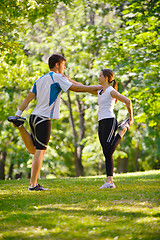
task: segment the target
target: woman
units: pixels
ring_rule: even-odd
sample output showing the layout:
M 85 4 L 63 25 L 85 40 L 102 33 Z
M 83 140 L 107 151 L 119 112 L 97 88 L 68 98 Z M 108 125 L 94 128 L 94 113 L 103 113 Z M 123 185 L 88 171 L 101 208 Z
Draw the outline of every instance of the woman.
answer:
M 104 87 L 99 91 L 94 91 L 93 94 L 98 95 L 98 103 L 99 107 L 98 114 L 98 119 L 99 125 L 98 130 L 99 138 L 103 151 L 105 158 L 107 178 L 106 182 L 100 187 L 100 189 L 105 188 L 115 188 L 115 186 L 113 182 L 113 166 L 114 168 L 113 154 L 118 145 L 119 144 L 121 139 L 125 133 L 133 123 L 133 116 L 132 105 L 131 100 L 124 96 L 120 94 L 117 90 L 117 83 L 115 79 L 114 78 L 114 74 L 112 70 L 108 69 L 104 69 L 100 71 L 99 79 L 98 77 L 99 83 Z M 129 114 L 129 118 L 125 120 L 118 124 L 113 111 L 114 107 L 115 104 L 117 100 L 119 100 L 125 104 L 127 108 Z M 120 130 L 115 137 L 116 128 L 120 128 Z M 111 85 L 112 81 L 113 83 L 113 88 Z

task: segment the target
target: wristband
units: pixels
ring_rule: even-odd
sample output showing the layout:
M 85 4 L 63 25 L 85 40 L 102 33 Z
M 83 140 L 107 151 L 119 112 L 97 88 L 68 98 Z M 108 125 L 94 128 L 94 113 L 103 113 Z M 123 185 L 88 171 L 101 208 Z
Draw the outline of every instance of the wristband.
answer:
M 18 109 L 15 115 L 20 116 L 22 115 L 23 111 L 19 110 Z

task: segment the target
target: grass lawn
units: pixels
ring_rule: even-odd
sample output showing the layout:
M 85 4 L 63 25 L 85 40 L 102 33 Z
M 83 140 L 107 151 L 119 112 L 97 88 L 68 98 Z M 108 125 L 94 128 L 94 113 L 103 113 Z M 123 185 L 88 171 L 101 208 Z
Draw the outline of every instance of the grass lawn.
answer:
M 35 239 L 82 240 L 100 240 L 104 239 L 108 240 L 112 239 L 117 240 L 126 240 L 130 239 L 135 240 L 147 240 L 151 239 L 158 240 L 160 239 L 160 185 L 160 170 L 153 171 L 134 173 L 122 174 L 114 176 L 116 189 L 105 189 L 99 190 L 99 188 L 104 182 L 105 176 L 100 176 L 80 178 L 67 178 L 47 180 L 40 180 L 39 183 L 50 189 L 50 191 L 38 192 L 28 192 L 28 186 L 29 180 L 0 181 L 0 239 L 10 240 L 31 239 Z

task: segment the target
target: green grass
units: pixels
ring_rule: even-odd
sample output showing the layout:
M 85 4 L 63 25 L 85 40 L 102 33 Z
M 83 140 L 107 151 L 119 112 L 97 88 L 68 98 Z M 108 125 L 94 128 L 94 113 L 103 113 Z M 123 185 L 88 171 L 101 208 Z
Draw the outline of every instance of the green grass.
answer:
M 160 239 L 160 197 L 159 193 L 160 187 L 160 171 L 150 171 L 137 173 L 116 175 L 114 178 L 117 189 L 106 189 L 98 190 L 103 183 L 105 178 L 104 176 L 80 178 L 67 178 L 47 180 L 40 180 L 39 183 L 49 188 L 48 192 L 31 192 L 27 191 L 29 180 L 0 181 L 0 239 L 10 240 L 33 239 L 38 239 L 83 240 L 101 240 L 103 239 L 108 240 L 112 239 L 117 240 L 139 240 Z

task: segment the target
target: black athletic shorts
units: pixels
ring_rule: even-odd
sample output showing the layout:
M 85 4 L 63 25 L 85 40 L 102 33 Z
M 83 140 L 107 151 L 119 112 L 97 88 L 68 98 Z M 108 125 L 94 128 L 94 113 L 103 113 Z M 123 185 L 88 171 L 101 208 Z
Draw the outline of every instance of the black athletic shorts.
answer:
M 47 146 L 50 138 L 51 126 L 51 120 L 46 117 L 39 116 L 31 114 L 29 121 L 29 122 L 31 129 L 31 136 L 33 140 L 34 146 L 37 148 L 35 149 L 43 150 L 47 149 Z

